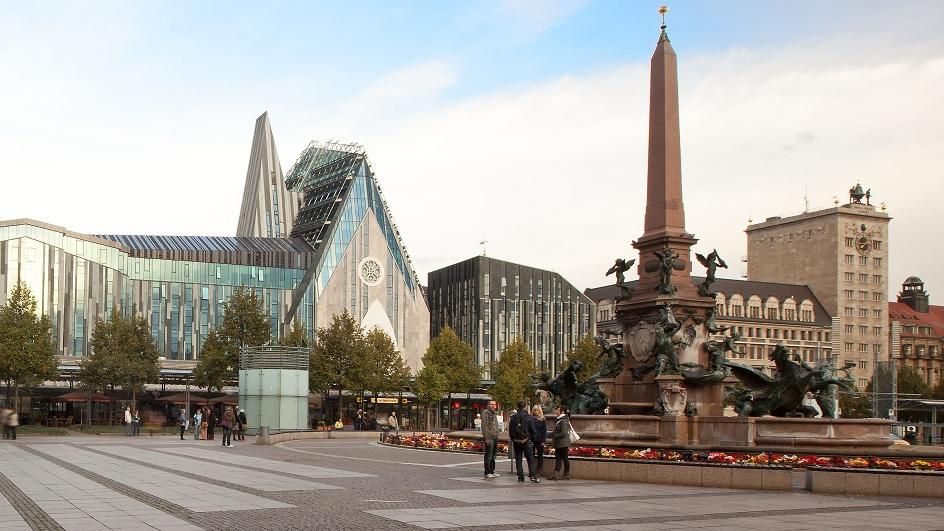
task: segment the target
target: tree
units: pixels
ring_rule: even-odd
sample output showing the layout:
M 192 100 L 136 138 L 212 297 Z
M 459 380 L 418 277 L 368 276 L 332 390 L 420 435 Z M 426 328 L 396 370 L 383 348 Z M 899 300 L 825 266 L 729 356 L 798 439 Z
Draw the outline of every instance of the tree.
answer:
M 500 354 L 500 358 L 492 367 L 492 373 L 496 382 L 490 391 L 491 396 L 506 410 L 515 407 L 517 400 L 530 400 L 531 382 L 531 375 L 536 371 L 534 357 L 520 337 L 516 337 L 512 342 L 507 345 Z
M 872 410 L 872 401 L 866 394 L 841 391 L 839 393 L 839 409 L 841 418 L 871 418 L 873 413 Z
M 475 363 L 474 351 L 470 345 L 461 341 L 452 329 L 446 326 L 437 337 L 432 340 L 422 359 L 424 366 L 432 366 L 445 376 L 449 392 L 467 392 L 479 386 L 481 382 L 481 367 Z
M 224 345 L 215 329 L 211 329 L 202 347 L 199 359 L 193 371 L 193 382 L 198 387 L 204 387 L 211 391 L 215 389 L 220 392 L 230 377 Z
M 11 293 L 7 304 L 0 308 L 0 378 L 14 387 L 14 408 L 19 409 L 19 388 L 30 388 L 58 376 L 58 364 L 51 336 L 51 323 L 47 315 L 36 316 L 37 302 L 24 282 L 18 281 Z
M 279 345 L 293 347 L 309 347 L 309 337 L 306 328 L 302 325 L 300 320 L 296 318 L 292 323 L 291 328 L 287 330 L 285 334 L 279 339 Z
M 84 387 L 90 390 L 120 388 L 132 394 L 132 402 L 136 401 L 137 392 L 143 388 L 144 384 L 157 381 L 159 374 L 159 353 L 151 336 L 147 320 L 143 317 L 137 317 L 134 307 L 130 316 L 126 317 L 115 307 L 107 320 L 99 317 L 89 341 L 90 353 L 81 363 L 79 377 Z
M 364 336 L 364 347 L 359 365 L 360 379 L 364 389 L 377 392 L 389 392 L 402 390 L 409 383 L 410 371 L 389 335 L 381 329 L 374 328 Z
M 365 342 L 360 326 L 346 310 L 342 313 L 334 315 L 330 326 L 318 329 L 315 345 L 312 350 L 310 364 L 310 383 L 325 386 L 316 388 L 328 389 L 332 387 L 337 387 L 339 395 L 338 419 L 342 414 L 342 393 L 344 389 L 353 390 L 362 389 L 362 376 L 356 360 L 362 359 Z
M 271 332 L 268 313 L 254 291 L 250 289 L 236 288 L 229 300 L 224 303 L 224 311 L 222 323 L 218 331 L 219 337 L 223 344 L 227 365 L 230 369 L 229 377 L 234 377 L 237 373 L 239 365 L 239 356 L 241 348 L 245 346 L 258 346 L 268 344 L 271 340 Z
M 449 390 L 447 378 L 434 366 L 428 365 L 417 373 L 413 389 L 418 401 L 426 407 L 426 429 L 430 428 L 429 408 L 442 400 L 442 398 Z
M 576 361 L 580 361 L 582 365 L 581 370 L 577 372 L 577 381 L 582 382 L 595 373 L 599 368 L 602 362 L 600 358 L 601 350 L 599 346 L 591 335 L 588 335 L 578 341 L 567 354 L 565 360 L 565 364 L 569 365 Z
M 900 395 L 906 395 L 911 394 L 923 398 L 927 398 L 931 393 L 931 388 L 918 371 L 914 367 L 903 365 L 898 367 L 897 374 L 897 393 Z

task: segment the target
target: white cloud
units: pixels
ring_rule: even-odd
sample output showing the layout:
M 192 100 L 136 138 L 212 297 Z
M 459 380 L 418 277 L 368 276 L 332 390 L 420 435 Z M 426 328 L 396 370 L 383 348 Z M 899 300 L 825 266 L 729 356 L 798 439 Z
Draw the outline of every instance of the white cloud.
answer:
M 587 5 L 588 0 L 503 0 L 499 3 L 502 17 L 510 17 L 514 22 L 514 26 L 526 34 L 532 35 L 541 33 L 567 18 Z

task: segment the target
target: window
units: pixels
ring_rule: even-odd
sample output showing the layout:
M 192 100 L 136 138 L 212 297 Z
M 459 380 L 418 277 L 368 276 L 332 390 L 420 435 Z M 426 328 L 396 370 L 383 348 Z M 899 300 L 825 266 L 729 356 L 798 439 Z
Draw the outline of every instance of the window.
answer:
M 867 274 L 860 273 L 858 277 L 860 283 L 868 283 L 869 275 Z
M 868 370 L 868 361 L 862 360 L 861 359 L 858 363 L 858 369 L 863 370 Z
M 844 326 L 844 333 L 848 334 L 852 334 L 854 331 L 854 325 L 848 324 Z
M 845 307 L 844 310 L 844 315 L 848 317 L 852 317 L 854 314 L 854 309 L 851 307 Z
M 863 388 L 867 387 L 868 382 L 867 379 L 861 378 L 859 378 L 858 381 L 858 386 L 859 388 Z
M 882 276 L 880 275 L 873 275 L 872 278 L 872 283 L 875 284 L 881 284 L 882 282 Z
M 873 299 L 873 301 L 882 301 L 883 297 L 881 296 L 884 295 L 880 292 L 874 292 L 872 293 Z
M 937 346 L 933 345 L 932 345 L 930 346 L 929 347 L 929 356 L 935 356 L 937 353 Z
M 823 340 L 823 341 L 828 342 L 830 342 L 830 332 L 825 332 L 825 337 Z
M 874 267 L 881 267 L 882 263 L 882 259 L 880 258 L 873 258 L 873 263 Z
M 923 345 L 918 345 L 916 348 L 916 356 L 921 357 L 924 355 L 925 351 L 925 346 Z
M 506 293 L 506 289 L 507 281 L 505 277 L 502 277 L 501 280 L 500 291 L 500 295 L 504 297 Z
M 868 317 L 868 309 L 864 308 L 860 308 L 859 311 L 859 317 Z
M 911 354 L 912 346 L 910 345 L 903 345 L 902 348 L 902 354 L 907 356 Z
M 844 294 L 846 299 L 853 299 L 854 297 L 854 291 L 852 290 L 844 290 Z
M 848 254 L 844 256 L 844 263 L 848 265 L 850 265 L 854 264 L 854 256 L 850 254 Z
M 868 327 L 866 326 L 860 325 L 858 328 L 860 336 L 861 335 L 867 335 L 868 333 Z
M 859 263 L 859 265 L 866 266 L 868 265 L 868 257 L 864 256 L 860 256 Z
M 853 349 L 853 343 L 851 342 L 844 342 L 844 351 L 852 351 Z
M 873 327 L 873 334 L 876 335 L 882 335 L 882 328 L 880 327 Z
M 850 272 L 846 272 L 844 275 L 845 281 L 852 282 L 854 281 L 854 273 Z
M 873 344 L 873 353 L 876 354 L 881 354 L 882 350 L 882 345 L 880 344 Z
M 859 291 L 859 299 L 862 300 L 867 300 L 868 298 L 868 292 L 866 291 Z
M 875 318 L 881 318 L 882 314 L 882 310 L 878 309 L 873 309 L 872 312 L 872 317 Z
M 882 241 L 877 240 L 873 240 L 872 245 L 873 249 L 877 250 L 881 250 L 882 248 Z
M 854 238 L 852 237 L 845 237 L 844 242 L 845 240 L 845 246 L 848 247 L 853 247 L 854 243 Z
M 863 343 L 859 343 L 861 344 L 858 344 L 858 352 L 867 352 L 868 350 L 868 345 Z

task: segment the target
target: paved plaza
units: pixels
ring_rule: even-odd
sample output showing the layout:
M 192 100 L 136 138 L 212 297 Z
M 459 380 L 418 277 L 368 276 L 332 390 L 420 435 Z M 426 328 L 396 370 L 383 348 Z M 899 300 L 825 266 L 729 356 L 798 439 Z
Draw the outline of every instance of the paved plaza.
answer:
M 783 493 L 573 480 L 564 482 L 518 483 L 505 459 L 499 464 L 500 478 L 482 479 L 480 456 L 386 447 L 366 439 L 293 441 L 270 447 L 244 443 L 227 450 L 213 441 L 178 440 L 170 437 L 70 437 L 62 438 L 28 438 L 0 443 L 0 529 L 100 530 L 295 529 L 539 529 L 543 530 L 728 529 L 944 529 L 944 502 L 935 500 L 814 495 L 800 490 Z

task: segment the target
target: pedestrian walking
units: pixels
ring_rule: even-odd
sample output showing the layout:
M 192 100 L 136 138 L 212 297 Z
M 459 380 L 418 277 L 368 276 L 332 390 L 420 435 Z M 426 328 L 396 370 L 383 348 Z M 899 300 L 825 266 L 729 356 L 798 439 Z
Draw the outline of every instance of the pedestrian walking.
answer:
M 184 440 L 184 433 L 186 432 L 188 423 L 188 418 L 186 412 L 182 409 L 181 409 L 178 416 L 177 421 L 179 426 L 180 432 L 180 440 Z
M 3 439 L 8 439 L 9 434 L 7 427 L 7 420 L 9 416 L 12 411 L 6 408 L 2 408 L 0 411 L 0 428 L 2 428 L 3 434 Z
M 532 421 L 532 441 L 535 463 L 535 470 L 534 477 L 540 477 L 543 471 L 544 456 L 544 452 L 547 436 L 547 428 L 546 419 L 543 413 L 543 408 L 539 405 L 532 407 L 531 423 Z
M 225 447 L 232 448 L 232 431 L 236 421 L 234 414 L 231 407 L 227 406 L 221 418 L 220 424 L 223 428 L 222 446 Z
M 524 471 L 522 465 L 522 456 L 528 462 L 528 478 L 535 483 L 539 483 L 539 479 L 536 477 L 533 459 L 534 448 L 533 443 L 533 426 L 532 417 L 528 411 L 527 401 L 521 400 L 517 404 L 517 410 L 509 419 L 509 438 L 513 446 L 514 459 L 519 482 L 524 482 Z
M 553 474 L 547 478 L 550 480 L 570 479 L 570 466 L 568 454 L 571 444 L 571 435 L 572 427 L 569 420 L 569 413 L 565 406 L 557 406 L 554 411 L 556 416 L 555 428 L 552 434 L 552 439 L 555 451 L 555 468 Z M 563 466 L 563 476 L 559 475 Z
M 244 409 L 240 409 L 239 412 L 238 417 L 240 425 L 238 440 L 245 441 L 245 432 L 248 426 L 247 417 Z
M 494 400 L 488 402 L 487 409 L 482 412 L 482 434 L 484 449 L 484 472 L 485 478 L 494 478 L 499 476 L 495 472 L 495 461 L 498 445 L 498 437 L 500 432 L 496 414 L 497 404 Z
M 129 405 L 124 412 L 125 436 L 131 436 L 133 427 L 132 426 L 132 413 Z
M 387 420 L 388 429 L 391 431 L 399 431 L 399 423 L 396 415 L 396 411 L 392 411 L 389 416 Z
M 198 408 L 193 417 L 193 432 L 195 440 L 199 440 L 201 432 L 203 429 L 203 420 L 202 409 Z
M 7 439 L 16 440 L 17 436 L 16 432 L 18 424 L 18 415 L 16 410 L 8 410 L 4 426 L 4 438 Z

